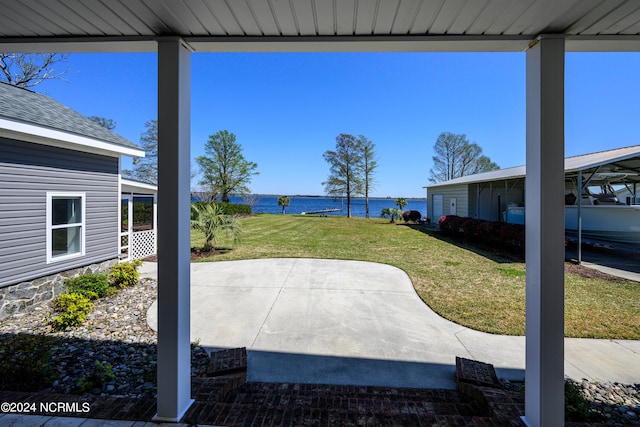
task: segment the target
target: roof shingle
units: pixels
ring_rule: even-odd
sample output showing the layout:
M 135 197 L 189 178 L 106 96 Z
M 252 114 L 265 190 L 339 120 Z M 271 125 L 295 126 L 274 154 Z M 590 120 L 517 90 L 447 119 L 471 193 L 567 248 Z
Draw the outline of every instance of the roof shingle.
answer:
M 140 150 L 137 145 L 66 106 L 47 96 L 25 89 L 0 82 L 0 117 L 2 117 L 79 135 L 117 145 L 117 146 Z

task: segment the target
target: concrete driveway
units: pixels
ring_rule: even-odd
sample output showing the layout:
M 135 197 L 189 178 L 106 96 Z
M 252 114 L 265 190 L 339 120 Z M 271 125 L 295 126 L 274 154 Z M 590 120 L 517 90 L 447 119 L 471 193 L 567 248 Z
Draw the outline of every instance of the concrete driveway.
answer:
M 438 316 L 418 297 L 406 273 L 391 266 L 367 262 L 315 259 L 262 259 L 191 264 L 191 338 L 210 348 L 248 347 L 248 381 L 366 385 L 430 388 L 455 388 L 455 357 L 459 356 L 494 364 L 501 378 L 524 379 L 525 337 L 492 335 L 465 328 Z M 567 376 L 630 383 L 640 382 L 640 341 L 623 341 L 566 339 L 565 370 Z M 153 329 L 157 329 L 157 306 L 154 302 L 147 313 L 148 323 Z M 140 271 L 153 278 L 155 264 L 145 263 Z

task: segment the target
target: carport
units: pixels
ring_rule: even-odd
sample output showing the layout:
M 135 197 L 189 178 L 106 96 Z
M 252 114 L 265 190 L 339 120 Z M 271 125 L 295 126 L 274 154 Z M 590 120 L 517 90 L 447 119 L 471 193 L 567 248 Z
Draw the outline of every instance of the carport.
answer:
M 526 183 L 526 166 L 522 165 L 488 172 L 465 176 L 427 186 L 428 215 L 435 223 L 441 215 L 452 215 L 494 221 L 523 224 L 525 219 L 524 208 Z M 640 173 L 640 144 L 600 152 L 584 154 L 566 158 L 564 162 L 565 179 L 564 184 L 565 207 L 570 211 L 565 214 L 565 227 L 568 233 L 577 237 L 578 243 L 577 261 L 581 263 L 582 231 L 582 206 L 600 203 L 586 194 L 598 193 L 601 189 L 591 192 L 589 187 L 605 186 L 618 203 L 636 206 L 640 205 L 639 191 Z M 577 203 L 579 194 L 583 194 L 581 203 Z M 636 243 L 633 248 L 637 249 Z
M 462 52 L 526 52 L 527 236 L 527 294 L 526 423 L 533 426 L 559 426 L 564 424 L 563 393 L 563 337 L 564 121 L 564 59 L 566 51 L 640 51 L 640 6 L 633 0 L 539 0 L 517 1 L 491 0 L 347 0 L 343 1 L 303 0 L 249 0 L 237 1 L 207 0 L 0 0 L 0 43 L 4 52 L 99 52 L 158 51 L 159 221 L 159 266 L 158 420 L 178 421 L 190 406 L 189 307 L 190 60 L 192 52 L 373 51 Z

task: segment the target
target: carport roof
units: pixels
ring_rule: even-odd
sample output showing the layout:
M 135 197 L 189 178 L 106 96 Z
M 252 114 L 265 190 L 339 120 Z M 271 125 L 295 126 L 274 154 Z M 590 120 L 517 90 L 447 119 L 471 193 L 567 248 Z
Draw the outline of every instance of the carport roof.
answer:
M 588 170 L 600 166 L 609 165 L 612 172 L 624 172 L 640 174 L 640 145 L 633 146 L 581 155 L 565 158 L 565 174 L 569 174 L 577 172 L 580 170 Z M 466 176 L 423 187 L 428 189 L 433 188 L 456 185 L 462 185 L 510 179 L 524 178 L 526 175 L 526 165 L 508 168 L 488 172 Z M 630 181 L 640 181 L 636 175 L 635 179 L 631 178 Z

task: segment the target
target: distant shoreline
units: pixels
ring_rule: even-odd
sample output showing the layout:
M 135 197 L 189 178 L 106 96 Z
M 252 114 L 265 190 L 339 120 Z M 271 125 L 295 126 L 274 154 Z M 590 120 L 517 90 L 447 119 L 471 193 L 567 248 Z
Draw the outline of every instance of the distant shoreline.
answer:
M 285 196 L 292 198 L 292 197 L 301 198 L 334 198 L 330 196 L 324 195 L 287 195 Z M 389 197 L 369 197 L 370 200 L 394 200 L 399 197 L 403 197 L 403 196 L 393 197 L 387 196 Z M 284 194 L 252 194 L 248 196 L 263 197 L 278 197 Z M 404 197 L 407 200 L 426 200 L 426 197 Z M 364 200 L 364 197 L 359 196 L 357 197 L 352 197 L 352 199 L 360 199 Z M 340 199 L 340 197 L 335 197 L 336 199 Z

